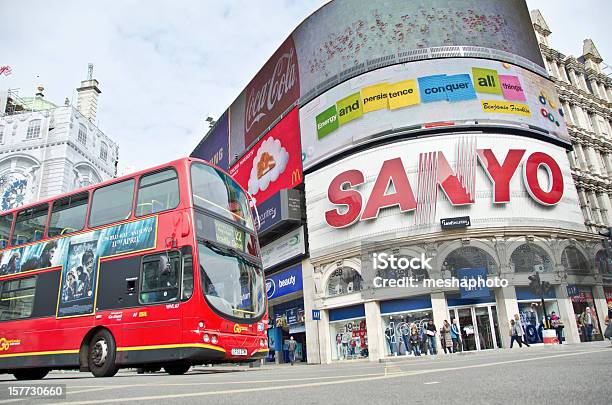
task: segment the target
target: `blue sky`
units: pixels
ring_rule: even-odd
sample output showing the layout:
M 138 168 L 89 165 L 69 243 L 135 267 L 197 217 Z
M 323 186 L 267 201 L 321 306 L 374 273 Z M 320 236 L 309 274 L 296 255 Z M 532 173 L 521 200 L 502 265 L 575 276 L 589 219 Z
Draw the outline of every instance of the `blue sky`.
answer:
M 61 104 L 65 98 L 75 98 L 75 89 L 86 76 L 88 62 L 95 63 L 94 76 L 99 80 L 101 91 L 98 112 L 99 127 L 120 144 L 120 168 L 141 169 L 189 154 L 206 130 L 205 118 L 209 114 L 220 115 L 288 35 L 305 17 L 324 4 L 326 0 L 280 1 L 123 1 L 25 1 L 2 1 L 0 5 L 2 46 L 0 56 L 0 65 L 10 65 L 14 73 L 10 76 L 0 76 L 0 88 L 19 88 L 22 96 L 33 95 L 36 84 L 43 83 L 47 99 Z M 564 53 L 580 55 L 584 37 L 592 37 L 602 56 L 612 64 L 612 53 L 607 20 L 609 9 L 604 1 L 574 1 L 528 0 L 529 9 L 540 8 L 552 31 L 551 44 Z

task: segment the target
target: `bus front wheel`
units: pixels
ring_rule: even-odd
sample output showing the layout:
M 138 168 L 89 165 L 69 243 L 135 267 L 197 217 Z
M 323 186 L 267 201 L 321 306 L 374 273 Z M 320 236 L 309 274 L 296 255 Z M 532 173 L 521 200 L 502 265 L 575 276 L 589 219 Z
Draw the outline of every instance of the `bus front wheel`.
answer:
M 42 379 L 48 374 L 50 370 L 45 368 L 34 368 L 32 369 L 27 369 L 17 370 L 13 373 L 14 377 L 18 380 L 37 380 Z
M 97 332 L 90 341 L 89 350 L 89 366 L 90 370 L 95 377 L 112 377 L 117 373 L 118 369 L 115 363 L 116 357 L 116 345 L 112 334 L 107 330 L 104 329 Z
M 191 365 L 188 363 L 177 363 L 175 364 L 169 364 L 164 366 L 164 369 L 168 374 L 173 375 L 180 375 L 184 374 L 190 369 Z

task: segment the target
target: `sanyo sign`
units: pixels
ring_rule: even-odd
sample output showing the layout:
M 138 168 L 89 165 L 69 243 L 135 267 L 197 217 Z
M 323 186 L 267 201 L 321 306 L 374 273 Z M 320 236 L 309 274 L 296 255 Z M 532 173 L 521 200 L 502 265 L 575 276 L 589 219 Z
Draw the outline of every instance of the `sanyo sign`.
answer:
M 489 148 L 481 149 L 462 147 L 455 155 L 456 167 L 452 168 L 444 151 L 422 152 L 412 158 L 399 156 L 384 160 L 375 178 L 373 187 L 369 195 L 362 194 L 357 188 L 364 183 L 366 178 L 360 168 L 348 168 L 333 178 L 328 187 L 327 192 L 328 199 L 335 207 L 325 212 L 325 219 L 328 225 L 335 228 L 348 227 L 356 222 L 376 219 L 383 208 L 398 207 L 402 213 L 415 212 L 416 215 L 424 215 L 422 210 L 435 212 L 438 191 L 442 192 L 453 206 L 470 205 L 476 203 L 475 183 L 477 166 L 481 167 L 489 179 L 493 194 L 493 201 L 497 204 L 511 203 L 510 181 L 518 170 L 522 173 L 524 187 L 535 202 L 547 206 L 556 205 L 562 199 L 564 192 L 564 179 L 559 165 L 552 156 L 544 152 L 538 151 L 529 152 L 521 148 L 509 148 L 504 155 L 496 152 Z M 404 162 L 413 160 L 419 160 L 416 181 L 411 184 Z M 542 171 L 546 178 L 542 179 Z

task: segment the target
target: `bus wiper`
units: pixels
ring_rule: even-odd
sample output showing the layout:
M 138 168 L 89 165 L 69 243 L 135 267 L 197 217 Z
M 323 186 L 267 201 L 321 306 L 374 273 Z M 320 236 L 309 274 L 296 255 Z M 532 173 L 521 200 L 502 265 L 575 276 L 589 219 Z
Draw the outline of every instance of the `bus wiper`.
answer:
M 224 256 L 233 257 L 246 264 L 252 267 L 261 268 L 259 264 L 253 261 L 247 259 L 242 256 L 241 252 L 233 248 L 229 247 L 225 247 L 221 248 L 209 241 L 204 241 L 205 245 L 216 253 Z

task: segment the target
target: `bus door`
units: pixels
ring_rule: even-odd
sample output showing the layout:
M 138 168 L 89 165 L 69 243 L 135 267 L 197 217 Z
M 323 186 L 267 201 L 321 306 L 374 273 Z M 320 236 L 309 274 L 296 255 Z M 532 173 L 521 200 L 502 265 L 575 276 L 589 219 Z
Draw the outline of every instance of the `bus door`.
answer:
M 180 304 L 181 286 L 182 254 L 177 250 L 142 256 L 139 278 L 135 280 L 125 280 L 138 290 L 139 307 L 128 310 L 124 322 L 124 346 L 129 347 L 155 346 L 164 345 L 173 345 L 181 343 L 181 327 L 182 309 Z

